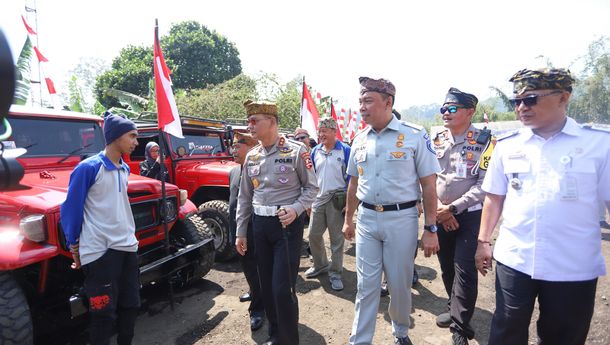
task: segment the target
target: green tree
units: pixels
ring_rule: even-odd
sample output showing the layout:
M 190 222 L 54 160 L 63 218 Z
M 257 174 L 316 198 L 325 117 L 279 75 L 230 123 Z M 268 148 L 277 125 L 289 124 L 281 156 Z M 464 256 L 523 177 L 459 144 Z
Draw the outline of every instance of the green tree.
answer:
M 241 73 L 241 63 L 237 48 L 223 36 L 194 21 L 189 21 L 172 25 L 169 35 L 159 38 L 166 62 L 172 73 L 172 80 L 175 92 L 179 89 L 190 90 L 202 89 L 233 78 Z M 113 60 L 111 69 L 98 77 L 95 88 L 95 93 L 98 100 L 107 107 L 116 107 L 121 106 L 119 100 L 108 93 L 110 89 L 120 90 L 148 99 L 153 98 L 152 90 L 149 86 L 153 76 L 153 47 L 145 47 L 129 46 L 122 49 L 118 56 Z
M 78 84 L 78 79 L 74 74 L 68 83 L 69 98 L 70 110 L 78 112 L 82 112 L 86 111 L 83 99 L 82 91 Z
M 583 71 L 579 76 L 572 95 L 572 99 L 568 108 L 568 114 L 579 122 L 585 122 L 610 123 L 610 39 L 607 37 L 601 37 L 589 45 L 587 54 L 583 57 L 584 61 L 584 67 Z
M 14 104 L 24 105 L 27 101 L 30 95 L 31 86 L 30 79 L 30 63 L 32 55 L 32 45 L 30 40 L 28 36 L 25 42 L 20 54 L 17 60 L 16 67 L 16 82 L 15 93 L 13 101 Z

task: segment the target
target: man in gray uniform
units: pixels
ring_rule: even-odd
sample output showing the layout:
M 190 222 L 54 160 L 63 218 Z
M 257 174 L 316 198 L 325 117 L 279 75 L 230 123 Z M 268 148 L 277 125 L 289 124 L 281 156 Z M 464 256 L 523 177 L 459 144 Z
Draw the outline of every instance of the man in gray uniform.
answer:
M 478 276 L 474 260 L 481 216 L 482 202 L 485 194 L 481 188 L 492 149 L 490 130 L 480 130 L 474 127 L 471 122 L 478 100 L 475 96 L 452 87 L 448 92 L 440 112 L 446 129 L 436 134 L 433 142 L 442 171 L 438 174 L 436 186 L 439 200 L 437 212 L 437 220 L 440 226 L 438 234 L 440 249 L 438 255 L 444 286 L 449 297 L 448 312 L 440 314 L 436 320 L 438 327 L 450 327 L 453 334 L 453 344 L 460 345 L 465 344 L 474 337 L 474 331 L 469 324 L 475 308 L 478 289 Z
M 418 235 L 418 213 L 415 207 L 421 185 L 425 211 L 425 230 L 421 240 L 426 258 L 436 253 L 439 248 L 436 232 L 436 215 L 437 201 L 435 181 L 440 168 L 428 134 L 422 127 L 399 121 L 392 114 L 395 92 L 395 86 L 385 79 L 376 80 L 361 76 L 360 112 L 368 127 L 355 136 L 348 164 L 348 173 L 351 177 L 348 188 L 346 216 L 343 230 L 346 240 L 352 240 L 356 235 L 356 260 L 358 287 L 355 304 L 355 315 L 349 344 L 372 344 L 380 296 L 381 272 L 385 272 L 391 296 L 389 311 L 396 344 L 412 344 L 407 335 L 409 327 L 411 306 L 411 286 Z M 351 220 L 358 206 L 357 227 Z
M 312 162 L 305 146 L 299 142 L 286 139 L 278 134 L 277 106 L 272 103 L 246 101 L 245 105 L 248 116 L 248 131 L 261 143 L 248 152 L 241 180 L 237 209 L 237 220 L 236 249 L 243 256 L 249 248 L 247 239 L 248 223 L 251 218 L 255 245 L 255 251 L 265 310 L 269 323 L 269 338 L 265 345 L 291 345 L 299 343 L 298 326 L 298 303 L 294 288 L 298 271 L 304 224 L 302 215 L 307 208 L 311 207 L 318 190 Z

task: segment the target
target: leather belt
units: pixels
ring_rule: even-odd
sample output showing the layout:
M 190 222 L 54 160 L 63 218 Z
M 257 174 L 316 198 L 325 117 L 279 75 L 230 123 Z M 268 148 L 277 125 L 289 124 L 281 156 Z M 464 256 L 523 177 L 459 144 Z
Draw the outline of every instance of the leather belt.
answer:
M 416 200 L 415 200 L 407 202 L 394 204 L 383 205 L 377 204 L 378 205 L 370 204 L 365 202 L 361 202 L 361 205 L 365 208 L 377 211 L 378 212 L 394 211 L 407 209 L 415 206 L 417 202 Z

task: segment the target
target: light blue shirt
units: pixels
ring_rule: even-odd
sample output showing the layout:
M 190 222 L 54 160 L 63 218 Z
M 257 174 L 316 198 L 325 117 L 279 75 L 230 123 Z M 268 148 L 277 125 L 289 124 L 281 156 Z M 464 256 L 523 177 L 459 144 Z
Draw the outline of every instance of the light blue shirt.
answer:
M 390 123 L 382 131 L 377 132 L 369 126 L 356 136 L 353 143 L 348 166 L 348 174 L 352 176 L 358 176 L 358 187 L 356 196 L 359 200 L 372 204 L 391 204 L 407 202 L 418 199 L 420 194 L 419 179 L 435 174 L 441 171 L 438 161 L 429 136 L 422 127 L 404 122 L 393 117 Z

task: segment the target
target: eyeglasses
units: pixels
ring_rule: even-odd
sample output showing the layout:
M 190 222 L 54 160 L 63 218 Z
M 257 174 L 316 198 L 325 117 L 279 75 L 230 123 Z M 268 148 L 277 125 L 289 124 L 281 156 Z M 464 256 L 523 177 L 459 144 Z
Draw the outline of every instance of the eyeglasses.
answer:
M 547 96 L 560 93 L 564 91 L 558 90 L 557 90 L 544 94 L 534 94 L 526 96 L 527 97 L 509 99 L 511 105 L 515 108 L 519 107 L 522 103 L 526 105 L 524 106 L 531 107 L 537 104 L 538 98 Z
M 297 136 L 299 137 L 295 137 L 295 139 L 300 141 L 305 139 L 309 137 L 307 136 Z
M 443 114 L 448 111 L 448 112 L 452 114 L 457 112 L 459 108 L 460 109 L 465 108 L 467 107 L 452 105 L 450 106 L 444 106 L 440 108 L 440 113 Z
M 263 117 L 259 118 L 253 117 L 249 117 L 247 120 L 247 124 L 249 125 L 253 125 L 253 126 L 257 125 L 260 121 L 267 119 L 270 119 L 267 117 Z

